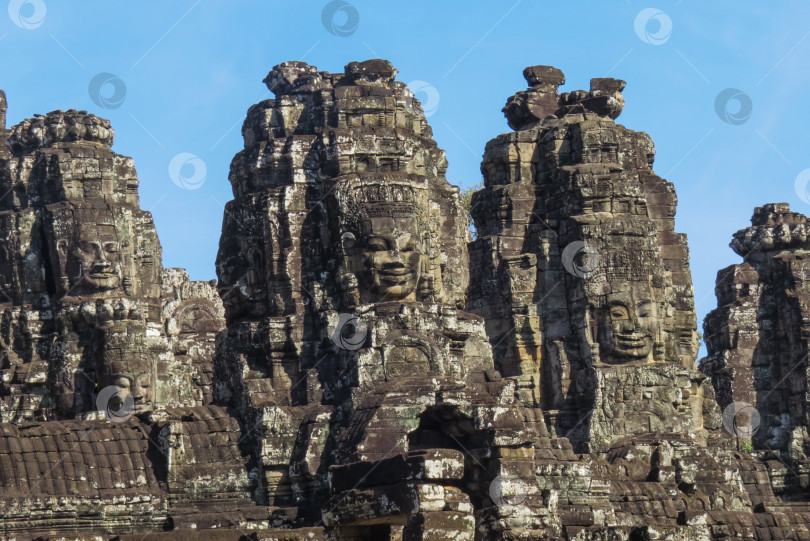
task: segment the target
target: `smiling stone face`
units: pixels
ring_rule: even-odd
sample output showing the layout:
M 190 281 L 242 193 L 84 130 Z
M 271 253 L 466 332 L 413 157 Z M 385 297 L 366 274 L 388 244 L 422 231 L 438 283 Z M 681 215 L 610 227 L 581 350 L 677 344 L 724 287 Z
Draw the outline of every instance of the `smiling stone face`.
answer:
M 355 181 L 341 187 L 337 194 L 342 216 L 340 228 L 343 263 L 340 271 L 345 282 L 347 275 L 356 301 L 365 304 L 383 302 L 419 302 L 437 294 L 441 287 L 440 283 L 431 272 L 428 228 L 429 216 L 426 192 L 422 187 L 408 183 L 372 183 Z
M 152 369 L 148 362 L 140 362 L 136 360 L 113 362 L 104 367 L 102 378 L 102 386 L 112 386 L 118 389 L 114 396 L 118 397 L 123 401 L 128 394 L 133 400 L 135 413 L 148 410 L 153 406 L 155 398 Z
M 125 285 L 126 270 L 134 259 L 132 242 L 128 240 L 132 227 L 125 221 L 116 222 L 116 218 L 108 208 L 60 206 L 51 210 L 49 214 L 49 226 L 52 245 L 52 273 L 56 289 L 66 296 L 105 294 L 115 293 Z
M 608 294 L 607 304 L 600 316 L 598 331 L 601 361 L 610 364 L 617 364 L 651 359 L 656 336 L 659 326 L 659 307 L 650 297 L 639 292 Z
M 406 217 L 397 218 L 385 217 L 375 217 L 364 222 L 364 235 L 360 240 L 360 256 L 362 269 L 358 274 L 361 285 L 374 302 L 395 301 L 414 301 L 419 280 L 423 253 L 422 243 L 415 219 Z
M 120 244 L 114 228 L 109 226 L 80 226 L 78 246 L 73 255 L 78 263 L 78 271 L 74 279 L 88 290 L 106 291 L 118 289 L 121 283 L 120 252 Z

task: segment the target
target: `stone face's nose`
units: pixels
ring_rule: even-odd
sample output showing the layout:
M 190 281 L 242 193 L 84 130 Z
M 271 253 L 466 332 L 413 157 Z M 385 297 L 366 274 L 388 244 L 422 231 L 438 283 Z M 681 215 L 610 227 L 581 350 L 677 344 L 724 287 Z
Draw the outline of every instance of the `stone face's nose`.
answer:
M 400 250 L 395 247 L 387 253 L 388 256 L 385 265 L 386 268 L 393 267 L 404 267 Z
M 136 378 L 132 385 L 130 392 L 132 396 L 136 401 L 142 399 L 144 396 L 144 390 L 143 388 Z
M 633 334 L 638 327 L 636 320 L 633 318 L 627 318 L 618 321 L 618 326 L 622 334 Z

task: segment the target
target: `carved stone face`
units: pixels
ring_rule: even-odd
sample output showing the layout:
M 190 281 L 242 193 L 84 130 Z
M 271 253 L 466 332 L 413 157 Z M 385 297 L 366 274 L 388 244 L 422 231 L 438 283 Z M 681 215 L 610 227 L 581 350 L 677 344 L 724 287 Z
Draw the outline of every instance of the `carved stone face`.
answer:
M 82 219 L 77 217 L 72 225 L 67 223 L 68 230 L 73 229 L 73 235 L 69 234 L 57 241 L 57 250 L 60 261 L 60 271 L 63 276 L 63 288 L 73 294 L 88 294 L 113 291 L 120 288 L 122 281 L 122 243 L 111 216 L 100 216 L 96 213 L 89 213 Z M 98 218 L 101 223 L 91 221 Z
M 255 303 L 255 299 L 261 295 L 261 283 L 258 276 L 264 276 L 264 265 L 262 253 L 256 249 L 257 241 L 253 238 L 240 239 L 232 238 L 221 245 L 217 263 L 217 272 L 219 277 L 218 288 L 224 303 L 231 313 L 242 313 L 250 309 L 251 302 Z
M 510 127 L 514 129 L 518 129 L 524 125 L 534 120 L 530 114 L 528 108 L 527 91 L 520 91 L 508 98 L 506 105 L 501 109 L 505 116 Z
M 118 289 L 121 283 L 120 252 L 120 245 L 114 229 L 101 226 L 97 228 L 86 228 L 80 227 L 80 236 L 76 256 L 80 264 L 82 285 L 89 289 L 104 291 Z
M 360 268 L 358 274 L 359 281 L 367 302 L 400 301 L 415 301 L 417 287 L 420 278 L 423 253 L 422 241 L 418 229 L 415 218 L 374 217 L 364 221 L 363 234 L 359 241 Z
M 636 293 L 632 294 L 628 293 L 610 294 L 607 299 L 607 305 L 601 319 L 598 331 L 600 348 L 600 356 L 602 361 L 611 364 L 618 364 L 634 361 L 649 360 L 651 356 L 659 325 L 658 305 L 649 296 Z
M 150 409 L 155 399 L 152 370 L 148 363 L 142 362 L 113 362 L 106 370 L 107 374 L 101 379 L 104 386 L 111 385 L 120 389 L 115 395 L 123 398 L 128 394 L 132 396 L 136 413 Z

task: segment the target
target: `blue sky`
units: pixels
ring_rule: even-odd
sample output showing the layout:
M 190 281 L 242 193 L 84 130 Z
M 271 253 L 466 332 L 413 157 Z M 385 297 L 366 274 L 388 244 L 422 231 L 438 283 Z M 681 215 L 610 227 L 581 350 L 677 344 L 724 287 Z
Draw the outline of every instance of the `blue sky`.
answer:
M 448 180 L 464 187 L 480 181 L 479 163 L 486 141 L 509 129 L 500 110 L 509 96 L 527 86 L 521 74 L 526 65 L 549 64 L 562 69 L 568 81 L 562 91 L 588 87 L 590 77 L 612 76 L 626 80 L 626 107 L 618 122 L 651 135 L 657 147 L 656 172 L 674 183 L 680 200 L 675 227 L 689 236 L 699 321 L 716 303 L 713 291 L 716 271 L 740 259 L 727 247 L 733 232 L 748 225 L 754 207 L 769 202 L 789 202 L 792 208 L 810 215 L 810 205 L 796 193 L 795 178 L 809 166 L 810 85 L 810 2 L 782 2 L 665 0 L 655 3 L 637 0 L 550 2 L 533 0 L 388 2 L 355 0 L 336 13 L 329 29 L 321 19 L 327 1 L 103 1 L 11 0 L 7 15 L 0 9 L 1 87 L 8 93 L 8 125 L 38 113 L 67 108 L 84 109 L 110 119 L 116 132 L 115 151 L 134 157 L 141 183 L 142 207 L 152 211 L 163 248 L 164 265 L 186 267 L 194 279 L 212 279 L 224 203 L 232 197 L 227 175 L 231 158 L 242 146 L 240 127 L 248 106 L 271 96 L 261 81 L 273 65 L 289 60 L 304 60 L 326 71 L 341 71 L 349 61 L 386 57 L 399 69 L 399 80 L 424 87 L 416 96 L 429 102 L 434 136 L 449 158 Z M 168 166 L 179 153 L 196 155 L 205 167 L 205 178 L 192 178 L 193 191 L 173 183 Z M 717 113 L 716 98 L 725 88 L 739 89 L 738 97 Z M 90 83 L 100 72 L 112 75 L 100 77 L 102 97 L 90 95 Z

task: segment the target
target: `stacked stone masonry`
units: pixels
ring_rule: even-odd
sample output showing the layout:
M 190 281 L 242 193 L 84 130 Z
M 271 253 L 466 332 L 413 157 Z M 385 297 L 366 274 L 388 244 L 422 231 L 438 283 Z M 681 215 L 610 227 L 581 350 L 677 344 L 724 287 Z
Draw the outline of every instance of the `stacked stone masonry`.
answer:
M 709 355 L 697 365 L 698 334 L 686 236 L 675 231 L 675 187 L 652 171 L 655 152 L 650 136 L 615 123 L 625 104 L 621 79 L 592 78 L 589 91 L 558 92 L 564 73 L 546 65 L 524 70 L 529 87 L 510 97 L 503 110 L 511 130 L 487 142 L 481 166 L 484 184 L 465 209 L 461 192 L 446 180 L 447 159 L 434 140 L 421 105 L 387 60 L 351 62 L 342 73 L 328 73 L 302 62 L 280 63 L 263 80 L 276 97 L 249 107 L 229 176 L 234 198 L 225 207 L 214 282 L 191 281 L 184 269 L 164 268 L 152 216 L 141 209 L 133 160 L 114 152 L 110 122 L 83 111 L 53 111 L 5 129 L 6 95 L 0 95 L 0 348 L 0 538 L 10 540 L 475 540 L 810 540 L 810 452 L 807 355 L 810 319 L 807 218 L 778 203 L 756 208 L 751 227 L 735 233 L 732 247 L 744 260 L 718 273 L 716 308 L 703 325 Z

